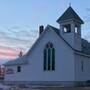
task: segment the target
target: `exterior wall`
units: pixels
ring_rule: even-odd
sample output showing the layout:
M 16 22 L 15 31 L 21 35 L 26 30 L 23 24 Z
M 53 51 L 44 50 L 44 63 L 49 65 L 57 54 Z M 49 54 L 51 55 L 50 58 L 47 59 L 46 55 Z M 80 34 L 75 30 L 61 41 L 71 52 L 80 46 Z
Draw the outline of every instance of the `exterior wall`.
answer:
M 85 81 L 90 80 L 90 57 L 84 56 L 79 54 L 75 54 L 75 80 L 78 81 Z M 81 63 L 83 60 L 83 70 L 82 72 L 82 67 Z
M 24 81 L 27 76 L 26 72 L 27 74 L 27 71 L 28 65 L 21 65 L 21 72 L 17 72 L 17 66 L 16 65 L 14 66 L 7 66 L 5 69 L 6 72 L 8 69 L 12 69 L 13 71 L 13 73 L 11 74 L 7 74 L 5 71 L 5 81 Z M 20 65 L 19 64 L 19 66 L 20 66 Z M 29 76 L 28 77 L 29 79 Z
M 28 56 L 29 64 L 27 65 L 23 65 L 22 68 L 23 69 L 21 73 L 17 73 L 16 71 L 16 73 L 11 75 L 7 75 L 5 76 L 5 80 L 9 80 L 10 82 L 10 80 L 15 81 L 13 80 L 29 81 L 74 81 L 74 57 L 73 50 L 69 47 L 66 44 L 53 30 L 46 30 L 48 31 L 44 32 L 46 34 L 43 34 L 42 38 L 39 40 L 32 50 L 28 52 Z M 52 42 L 54 46 L 55 50 L 55 71 L 44 71 L 43 68 L 43 51 L 45 46 L 48 42 Z M 12 67 L 15 71 L 16 67 L 17 66 L 11 66 L 11 69 Z

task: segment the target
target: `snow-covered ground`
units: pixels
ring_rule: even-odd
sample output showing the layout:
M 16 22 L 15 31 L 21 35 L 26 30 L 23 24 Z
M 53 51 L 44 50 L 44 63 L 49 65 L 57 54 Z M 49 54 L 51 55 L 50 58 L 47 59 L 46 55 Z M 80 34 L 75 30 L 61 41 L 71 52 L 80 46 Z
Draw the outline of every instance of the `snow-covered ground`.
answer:
M 13 86 L 8 86 L 1 83 L 0 84 L 0 90 L 90 90 L 90 87 L 67 87 L 53 86 L 42 86 L 36 87 L 38 86 L 33 86 L 26 88 L 21 88 Z
M 10 88 L 10 86 L 7 86 L 0 83 L 0 90 L 3 90 L 1 89 L 5 90 L 9 90 Z
M 8 86 L 1 83 L 0 84 L 0 90 L 40 90 L 38 89 L 35 88 L 35 89 L 31 87 L 25 88 L 20 88 L 16 86 Z

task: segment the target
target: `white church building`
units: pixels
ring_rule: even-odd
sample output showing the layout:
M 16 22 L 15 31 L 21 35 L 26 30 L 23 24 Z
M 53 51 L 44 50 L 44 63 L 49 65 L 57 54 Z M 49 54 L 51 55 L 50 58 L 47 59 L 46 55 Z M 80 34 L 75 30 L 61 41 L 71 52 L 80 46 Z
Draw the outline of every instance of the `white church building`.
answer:
M 8 62 L 4 64 L 6 69 L 5 74 L 5 81 L 22 83 L 23 82 L 33 84 L 58 84 L 62 85 L 73 84 L 76 82 L 82 82 L 90 80 L 90 51 L 89 53 L 90 44 L 85 40 L 81 38 L 81 25 L 85 23 L 83 21 L 72 8 L 71 5 L 62 15 L 57 21 L 58 25 L 59 23 L 60 28 L 56 28 L 50 25 L 46 25 L 48 26 L 45 28 L 42 26 L 40 26 L 39 31 L 39 36 L 38 38 L 31 48 L 26 54 L 19 58 Z

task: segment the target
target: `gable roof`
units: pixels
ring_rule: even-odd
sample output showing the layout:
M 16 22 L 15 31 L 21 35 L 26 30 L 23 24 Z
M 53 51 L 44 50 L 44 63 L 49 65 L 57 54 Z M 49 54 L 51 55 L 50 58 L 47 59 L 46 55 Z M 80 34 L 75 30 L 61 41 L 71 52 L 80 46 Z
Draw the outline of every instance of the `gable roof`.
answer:
M 60 30 L 54 27 L 49 25 L 49 27 L 53 29 L 62 40 L 73 50 L 77 53 L 82 55 L 90 57 L 90 51 L 89 53 L 90 50 L 87 49 L 87 51 L 85 47 L 86 47 L 88 48 L 89 46 L 90 48 L 90 43 L 87 42 L 85 43 L 86 40 L 82 39 L 81 43 L 82 41 L 81 45 L 82 44 L 82 51 L 77 50 L 72 47 L 60 34 L 59 32 Z M 88 47 L 86 45 L 87 43 L 88 45 Z M 83 45 L 85 46 L 84 48 Z
M 56 21 L 59 23 L 63 21 L 70 20 L 76 20 L 82 24 L 85 23 L 83 21 L 72 8 L 71 6 L 61 15 L 63 16 L 59 17 L 60 18 Z
M 60 29 L 54 27 L 50 25 L 47 25 L 46 29 L 45 29 L 39 37 L 31 48 L 28 52 L 27 55 L 29 55 L 35 46 L 43 36 L 47 30 L 48 29 L 52 30 L 63 40 L 66 44 L 67 45 L 74 51 L 85 56 L 86 56 L 90 57 L 90 54 L 89 53 L 85 53 L 85 52 L 74 49 L 64 38 L 60 35 Z
M 19 58 L 12 61 L 9 61 L 3 65 L 7 66 L 12 65 L 16 65 L 27 64 L 28 62 L 28 56 L 31 52 L 35 46 L 35 44 L 36 46 L 39 41 L 43 36 L 47 30 L 49 27 L 49 29 L 54 31 L 66 44 L 67 45 L 74 51 L 79 54 L 82 55 L 90 57 L 90 54 L 85 53 L 81 51 L 75 50 L 65 39 L 61 36 L 59 30 L 60 32 L 60 30 L 50 25 L 48 25 L 45 30 L 44 30 L 36 41 L 31 48 L 27 53 L 27 54 Z
M 17 65 L 26 64 L 28 63 L 27 56 L 25 55 L 21 57 L 11 61 L 9 61 L 2 65 L 8 66 L 12 65 L 16 65 L 19 64 Z
M 46 29 L 44 30 L 36 41 L 32 46 L 30 50 L 28 51 L 26 55 L 11 61 L 6 62 L 4 65 L 7 66 L 16 65 L 27 64 L 28 62 L 28 60 L 26 59 L 30 54 L 35 46 L 36 46 L 39 41 L 43 36 L 47 30 L 48 29 L 52 30 L 59 36 L 60 36 L 59 33 L 60 35 L 59 31 L 60 30 L 50 25 L 47 25 Z M 69 45 L 63 38 L 62 39 Z M 72 48 L 71 45 L 70 47 Z

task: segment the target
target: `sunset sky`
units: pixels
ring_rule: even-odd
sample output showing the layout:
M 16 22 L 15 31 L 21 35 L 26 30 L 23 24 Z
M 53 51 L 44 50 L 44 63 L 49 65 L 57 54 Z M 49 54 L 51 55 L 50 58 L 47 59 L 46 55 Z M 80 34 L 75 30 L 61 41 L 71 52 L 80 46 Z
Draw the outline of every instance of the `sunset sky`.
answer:
M 58 23 L 57 25 L 56 21 L 61 14 L 69 7 L 69 3 L 71 3 L 71 5 L 73 8 L 85 22 L 85 23 L 82 27 L 82 37 L 90 41 L 90 6 L 90 0 L 55 0 L 0 0 L 0 63 L 7 62 L 5 61 L 10 60 L 14 58 L 18 57 L 18 55 L 21 50 L 25 53 L 29 50 L 32 45 L 37 38 L 38 36 L 38 29 L 39 25 L 43 25 L 46 26 L 48 24 L 52 25 L 56 27 L 58 27 Z

